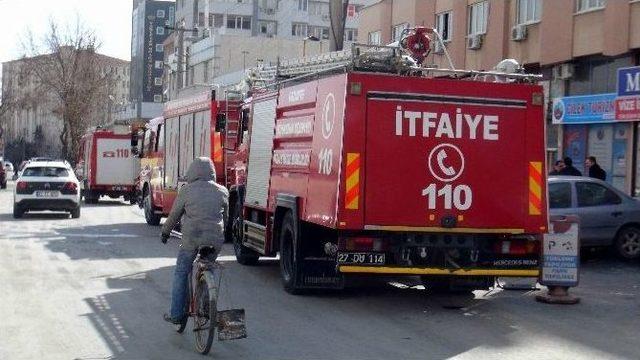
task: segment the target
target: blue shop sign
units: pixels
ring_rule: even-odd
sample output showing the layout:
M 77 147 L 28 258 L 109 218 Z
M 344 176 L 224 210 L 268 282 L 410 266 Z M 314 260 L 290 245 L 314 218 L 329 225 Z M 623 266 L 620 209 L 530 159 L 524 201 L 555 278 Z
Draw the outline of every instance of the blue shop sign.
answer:
M 619 68 L 617 72 L 617 96 L 640 96 L 640 66 L 634 66 L 636 67 Z
M 555 98 L 553 102 L 552 115 L 552 124 L 575 124 L 598 123 L 605 123 L 614 122 L 615 118 L 615 105 L 616 93 L 605 94 L 578 96 Z

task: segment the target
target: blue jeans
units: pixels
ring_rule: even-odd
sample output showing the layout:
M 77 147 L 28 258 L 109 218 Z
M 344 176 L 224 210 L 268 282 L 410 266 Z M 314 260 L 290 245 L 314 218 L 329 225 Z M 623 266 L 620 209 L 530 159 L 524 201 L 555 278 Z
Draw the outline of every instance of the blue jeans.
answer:
M 189 296 L 188 291 L 188 284 L 190 280 L 189 276 L 192 269 L 193 262 L 197 254 L 197 250 L 180 250 L 177 259 L 172 288 L 172 299 L 170 313 L 171 318 L 175 320 L 181 320 L 186 316 L 185 309 L 187 305 L 187 300 Z

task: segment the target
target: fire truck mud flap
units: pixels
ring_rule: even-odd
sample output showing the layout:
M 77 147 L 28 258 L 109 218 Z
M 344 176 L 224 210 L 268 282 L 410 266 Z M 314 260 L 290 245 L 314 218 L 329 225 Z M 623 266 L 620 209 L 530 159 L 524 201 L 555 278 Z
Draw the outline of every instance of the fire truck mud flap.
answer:
M 294 287 L 297 289 L 340 289 L 344 288 L 344 275 L 339 272 L 337 267 L 335 258 L 326 256 L 309 256 L 305 241 L 306 236 L 303 230 L 303 227 L 296 214 L 298 214 L 297 197 L 286 194 L 278 194 L 276 198 L 276 222 L 283 220 L 287 211 L 292 214 L 296 235 L 293 240 L 294 242 L 295 256 L 294 260 L 296 269 L 295 274 Z

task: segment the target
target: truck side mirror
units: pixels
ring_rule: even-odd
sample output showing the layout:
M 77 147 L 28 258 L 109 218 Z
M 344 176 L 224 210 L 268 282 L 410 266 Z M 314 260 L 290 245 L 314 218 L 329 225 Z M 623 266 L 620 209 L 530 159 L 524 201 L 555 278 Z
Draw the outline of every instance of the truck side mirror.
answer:
M 220 113 L 216 115 L 215 131 L 218 132 L 223 132 L 225 128 L 226 124 L 226 118 L 225 114 Z

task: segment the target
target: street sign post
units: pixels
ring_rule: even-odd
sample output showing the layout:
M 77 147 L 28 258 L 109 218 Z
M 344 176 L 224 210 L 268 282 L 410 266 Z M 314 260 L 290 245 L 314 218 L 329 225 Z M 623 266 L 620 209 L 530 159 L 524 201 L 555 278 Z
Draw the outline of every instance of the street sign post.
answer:
M 544 235 L 543 241 L 542 262 L 540 279 L 540 283 L 548 287 L 548 293 L 543 295 L 537 295 L 536 300 L 547 303 L 564 304 L 574 304 L 579 302 L 579 298 L 569 295 L 568 291 L 569 287 L 574 287 L 578 285 L 579 281 L 579 253 L 580 249 L 579 234 L 579 218 L 576 216 L 568 216 L 564 217 L 551 217 L 551 223 L 550 232 Z

